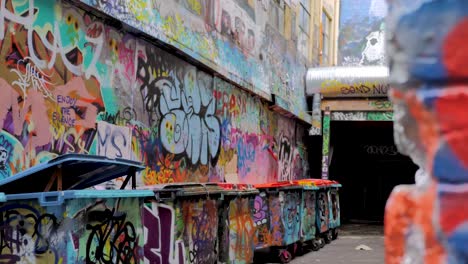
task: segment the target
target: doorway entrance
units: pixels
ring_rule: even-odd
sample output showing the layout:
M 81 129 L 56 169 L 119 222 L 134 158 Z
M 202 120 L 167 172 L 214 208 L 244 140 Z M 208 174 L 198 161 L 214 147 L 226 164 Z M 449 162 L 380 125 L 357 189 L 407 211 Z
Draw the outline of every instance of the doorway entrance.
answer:
M 340 182 L 344 186 L 340 189 L 341 221 L 345 223 L 355 222 L 362 223 L 382 223 L 384 218 L 384 211 L 386 202 L 391 192 L 396 185 L 403 184 L 413 184 L 415 172 L 418 168 L 409 157 L 399 154 L 393 141 L 393 123 L 386 121 L 331 121 L 331 127 L 330 150 L 332 151 L 329 172 L 329 178 Z

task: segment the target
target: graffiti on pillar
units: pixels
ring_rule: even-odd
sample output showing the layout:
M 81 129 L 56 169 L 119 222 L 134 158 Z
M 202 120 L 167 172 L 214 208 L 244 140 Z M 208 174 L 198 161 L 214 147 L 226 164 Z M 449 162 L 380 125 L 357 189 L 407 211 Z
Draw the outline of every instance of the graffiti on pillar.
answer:
M 322 156 L 322 178 L 324 179 L 328 179 L 329 173 L 329 157 L 330 137 L 330 112 L 326 112 L 323 118 L 323 129 Z
M 145 263 L 164 264 L 172 263 L 175 264 L 182 264 L 186 261 L 184 243 L 181 239 L 177 240 L 175 236 L 175 226 L 176 222 L 174 209 L 168 205 L 152 202 L 150 206 L 145 205 L 143 211 L 144 234 L 145 238 L 144 251 L 145 259 Z

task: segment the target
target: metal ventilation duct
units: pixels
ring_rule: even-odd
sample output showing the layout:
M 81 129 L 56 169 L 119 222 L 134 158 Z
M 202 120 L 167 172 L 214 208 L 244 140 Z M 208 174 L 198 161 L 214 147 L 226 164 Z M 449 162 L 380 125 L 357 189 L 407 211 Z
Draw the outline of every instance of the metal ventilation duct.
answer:
M 389 74 L 389 69 L 385 66 L 357 66 L 353 67 L 331 67 L 309 68 L 306 77 L 306 92 L 307 96 L 312 96 L 316 93 L 320 93 L 325 97 L 386 97 L 389 86 L 388 82 Z

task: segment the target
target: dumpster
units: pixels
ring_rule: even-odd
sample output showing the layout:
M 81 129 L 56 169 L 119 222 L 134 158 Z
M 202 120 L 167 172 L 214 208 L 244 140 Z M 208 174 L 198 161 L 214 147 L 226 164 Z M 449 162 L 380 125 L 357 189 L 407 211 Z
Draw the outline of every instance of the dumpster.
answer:
M 316 185 L 314 180 L 310 179 L 305 179 L 301 180 L 294 181 L 294 183 L 301 186 L 303 191 L 302 197 L 300 213 L 301 217 L 301 245 L 314 250 L 318 250 L 322 243 L 316 239 L 316 191 L 319 189 Z
M 7 195 L 0 195 L 0 262 L 12 263 L 139 263 L 144 257 L 144 251 L 142 247 L 145 243 L 144 229 L 141 219 L 143 200 L 154 196 L 154 192 L 142 190 L 109 190 L 105 191 L 87 190 L 80 190 L 115 178 L 134 173 L 143 168 L 135 162 L 123 160 L 110 160 L 102 157 L 74 155 L 62 156 L 0 181 L 0 188 Z M 53 189 L 57 191 L 43 191 Z
M 1 226 L 0 239 L 2 243 L 0 250 L 0 261 L 8 263 L 137 263 L 144 257 L 142 245 L 144 245 L 144 230 L 141 219 L 141 210 L 144 198 L 153 196 L 152 191 L 120 190 L 93 191 L 89 190 L 72 190 L 57 192 L 14 194 L 6 195 L 6 201 L 0 204 L 0 222 Z
M 277 183 L 254 185 L 261 192 L 255 197 L 254 206 L 254 222 L 257 229 L 255 239 L 255 249 L 269 248 L 278 251 L 278 256 L 281 262 L 286 263 L 290 261 L 295 255 L 297 248 L 297 243 L 301 238 L 301 221 L 300 212 L 302 197 L 302 187 L 291 182 L 279 182 Z
M 316 217 L 317 223 L 317 234 L 324 239 L 326 243 L 330 243 L 332 240 L 338 236 L 338 228 L 340 224 L 340 212 L 339 203 L 338 188 L 342 186 L 335 181 L 316 179 L 314 181 L 316 185 L 319 189 L 317 192 L 317 213 Z
M 218 183 L 218 185 L 225 190 L 223 199 L 219 211 L 218 241 L 219 245 L 218 255 L 218 263 L 234 263 L 238 264 L 245 263 L 253 263 L 255 245 L 254 244 L 255 228 L 253 218 L 253 213 L 251 209 L 254 207 L 254 200 L 259 191 L 251 185 L 243 184 Z
M 335 181 L 330 181 L 329 184 L 329 211 L 331 212 L 329 216 L 330 218 L 329 223 L 329 227 L 332 231 L 332 239 L 335 240 L 338 236 L 338 228 L 339 228 L 341 224 L 340 219 L 340 214 L 339 193 L 339 189 L 342 185 Z
M 145 186 L 144 189 L 151 189 L 154 193 L 155 198 L 146 201 L 143 219 L 144 224 L 150 226 L 156 225 L 161 226 L 158 235 L 162 236 L 160 241 L 150 236 L 152 246 L 146 246 L 145 257 L 151 263 L 216 263 L 218 258 L 218 209 L 222 202 L 224 189 L 216 184 L 184 183 L 178 184 L 168 184 L 149 186 Z M 159 255 L 159 250 L 165 253 Z M 163 244 L 162 240 L 168 242 Z

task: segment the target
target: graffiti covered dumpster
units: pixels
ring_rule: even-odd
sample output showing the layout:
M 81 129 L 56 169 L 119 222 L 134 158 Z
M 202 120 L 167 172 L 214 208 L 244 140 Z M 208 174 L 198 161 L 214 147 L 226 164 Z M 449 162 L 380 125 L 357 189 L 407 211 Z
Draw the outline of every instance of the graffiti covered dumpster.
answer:
M 301 244 L 310 248 L 314 250 L 318 250 L 320 243 L 316 239 L 316 192 L 319 188 L 315 184 L 314 180 L 310 179 L 306 179 L 302 180 L 298 180 L 293 182 L 302 187 L 302 198 L 300 211 L 301 219 Z
M 290 182 L 278 182 L 278 183 L 255 185 L 255 187 L 259 189 L 260 193 L 255 198 L 253 212 L 253 216 L 256 228 L 256 249 L 269 248 L 279 250 L 279 257 L 281 262 L 286 263 L 292 259 L 296 251 L 297 247 L 296 243 L 300 241 L 301 237 L 301 223 L 300 210 L 302 197 L 302 187 Z
M 340 225 L 340 210 L 339 203 L 338 188 L 342 186 L 335 181 L 325 180 L 321 180 L 317 179 L 313 181 L 319 189 L 317 192 L 317 211 L 316 215 L 317 227 L 317 234 L 324 239 L 326 243 L 329 243 L 338 236 L 338 231 L 337 229 Z
M 219 227 L 218 235 L 219 251 L 218 263 L 234 263 L 238 264 L 245 263 L 253 263 L 255 244 L 254 245 L 255 228 L 253 218 L 252 209 L 254 204 L 254 200 L 259 191 L 251 185 L 239 184 L 219 183 L 217 184 L 225 190 L 222 204 L 219 209 Z
M 150 236 L 149 245 L 145 245 L 145 257 L 152 263 L 216 263 L 218 259 L 218 209 L 221 204 L 224 190 L 216 184 L 182 183 L 178 184 L 168 184 L 149 186 L 143 188 L 153 190 L 155 199 L 145 201 L 145 210 L 143 216 L 143 221 L 146 226 L 150 227 L 155 225 L 160 227 L 154 237 Z M 159 241 L 157 235 L 161 235 L 166 243 Z M 155 254 L 160 249 L 165 254 Z
M 339 189 L 342 185 L 335 181 L 330 181 L 329 184 L 329 209 L 331 213 L 329 216 L 330 216 L 329 227 L 332 231 L 332 238 L 333 240 L 337 238 L 338 236 L 338 228 L 340 227 L 341 223 L 340 216 L 341 216 L 340 212 L 339 195 Z
M 139 263 L 144 257 L 143 246 L 145 242 L 144 230 L 141 219 L 141 210 L 144 199 L 155 196 L 151 191 L 123 190 L 76 190 L 80 188 L 86 188 L 121 176 L 132 175 L 143 167 L 134 162 L 122 160 L 111 160 L 94 156 L 66 155 L 39 165 L 9 178 L 0 181 L 0 189 L 8 194 L 0 200 L 0 261 L 10 263 Z M 38 192 L 50 189 L 55 185 L 57 191 Z

